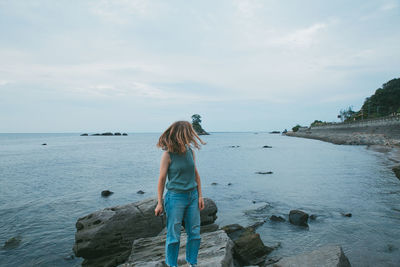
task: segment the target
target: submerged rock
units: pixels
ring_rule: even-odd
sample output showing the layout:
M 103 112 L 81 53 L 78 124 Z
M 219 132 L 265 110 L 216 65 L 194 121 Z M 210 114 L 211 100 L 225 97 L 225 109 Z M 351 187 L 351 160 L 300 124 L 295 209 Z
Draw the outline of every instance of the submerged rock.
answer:
M 7 249 L 12 249 L 17 248 L 20 244 L 22 240 L 21 236 L 15 236 L 17 237 L 13 237 L 9 238 L 5 243 L 4 242 L 3 249 L 9 250 Z
M 144 194 L 145 192 L 141 190 L 137 191 L 137 194 Z
M 325 246 L 311 252 L 306 253 L 290 257 L 283 258 L 276 263 L 271 266 L 275 267 L 301 267 L 305 266 L 310 267 L 352 267 L 348 259 L 340 246 L 335 246 L 331 245 L 329 246 Z
M 396 166 L 392 168 L 393 171 L 398 179 L 400 179 L 400 165 L 398 166 Z
M 237 224 L 230 224 L 232 225 L 227 225 L 221 228 L 227 233 L 234 243 L 234 257 L 238 260 L 241 265 L 255 265 L 263 263 L 265 261 L 266 257 L 273 249 L 264 245 L 258 233 L 256 233 L 253 227 L 247 227 L 245 228 Z
M 283 222 L 287 221 L 283 218 L 284 217 L 273 215 L 268 218 L 272 221 L 277 222 Z
M 86 133 L 84 133 L 79 136 L 88 136 L 88 134 Z
M 198 256 L 198 267 L 220 266 L 227 267 L 233 267 L 233 242 L 222 229 L 217 231 L 201 234 L 201 241 Z M 133 243 L 132 248 L 129 258 L 125 263 L 118 266 L 119 267 L 132 267 L 136 266 L 145 267 L 151 267 L 166 266 L 165 261 L 165 246 L 166 236 L 164 235 L 153 237 L 136 239 Z M 186 247 L 187 237 L 186 233 L 182 232 L 181 236 L 178 260 L 178 266 L 189 266 L 186 264 Z
M 273 172 L 271 171 L 264 172 L 258 171 L 260 172 L 254 172 L 257 174 L 264 174 L 262 175 L 267 174 L 273 174 Z
M 302 211 L 298 210 L 291 210 L 289 216 L 289 222 L 292 224 L 300 226 L 308 227 L 308 221 L 309 215 L 306 213 Z
M 272 146 L 264 145 L 263 148 L 272 148 Z
M 342 213 L 341 212 L 342 216 L 348 217 L 352 217 L 352 214 L 350 213 Z

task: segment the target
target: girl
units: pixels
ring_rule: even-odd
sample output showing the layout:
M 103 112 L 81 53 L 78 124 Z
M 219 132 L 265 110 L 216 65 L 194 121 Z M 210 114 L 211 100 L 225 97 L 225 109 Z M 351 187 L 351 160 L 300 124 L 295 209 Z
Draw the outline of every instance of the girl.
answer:
M 161 215 L 165 207 L 167 222 L 167 231 L 165 251 L 167 266 L 177 266 L 180 243 L 180 237 L 182 221 L 183 219 L 187 235 L 186 252 L 186 260 L 190 266 L 197 266 L 197 257 L 201 239 L 200 234 L 200 210 L 204 210 L 204 201 L 202 197 L 201 184 L 200 178 L 195 163 L 195 155 L 190 145 L 200 150 L 199 142 L 205 144 L 199 137 L 194 130 L 191 124 L 187 121 L 177 121 L 170 126 L 160 137 L 157 146 L 165 150 L 161 157 L 159 181 L 158 182 L 158 203 L 155 209 L 155 216 Z M 168 190 L 165 195 L 164 204 L 162 200 L 163 193 L 167 175 L 168 179 L 166 186 Z

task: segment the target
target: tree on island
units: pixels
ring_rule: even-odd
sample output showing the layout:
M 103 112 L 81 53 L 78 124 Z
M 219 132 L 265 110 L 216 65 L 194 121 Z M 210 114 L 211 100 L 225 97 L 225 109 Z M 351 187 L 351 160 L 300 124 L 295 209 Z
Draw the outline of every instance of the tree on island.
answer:
M 209 135 L 209 133 L 208 133 L 202 128 L 201 123 L 201 116 L 199 114 L 195 114 L 191 116 L 192 120 L 192 125 L 194 129 L 198 135 Z

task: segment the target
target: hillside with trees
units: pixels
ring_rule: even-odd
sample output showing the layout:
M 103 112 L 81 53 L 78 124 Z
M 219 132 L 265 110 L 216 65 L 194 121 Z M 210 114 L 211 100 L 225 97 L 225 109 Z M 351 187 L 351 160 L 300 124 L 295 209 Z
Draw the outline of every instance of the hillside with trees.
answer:
M 192 125 L 194 129 L 198 135 L 209 135 L 209 133 L 208 133 L 202 128 L 201 123 L 201 116 L 199 114 L 195 114 L 191 116 L 192 120 Z

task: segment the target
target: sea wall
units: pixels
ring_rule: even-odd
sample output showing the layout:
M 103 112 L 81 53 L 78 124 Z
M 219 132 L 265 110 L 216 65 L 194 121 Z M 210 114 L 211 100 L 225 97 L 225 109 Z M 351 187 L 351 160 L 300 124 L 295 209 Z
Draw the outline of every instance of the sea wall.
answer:
M 301 128 L 296 132 L 287 132 L 286 135 L 307 138 L 316 139 L 337 144 L 362 145 L 400 145 L 400 116 L 389 116 L 383 118 L 364 120 L 354 122 L 338 123 L 328 125 L 305 128 Z

